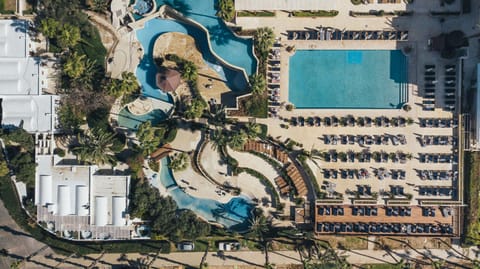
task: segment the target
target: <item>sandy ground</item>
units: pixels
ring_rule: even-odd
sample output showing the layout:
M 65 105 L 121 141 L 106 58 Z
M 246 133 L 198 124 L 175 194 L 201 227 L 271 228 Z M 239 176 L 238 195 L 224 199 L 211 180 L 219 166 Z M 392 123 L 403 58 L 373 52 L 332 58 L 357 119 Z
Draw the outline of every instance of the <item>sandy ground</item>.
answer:
M 201 94 L 207 100 L 214 99 L 220 102 L 222 94 L 230 92 L 230 90 L 225 83 L 223 79 L 219 76 L 217 72 L 207 65 L 203 59 L 201 53 L 197 48 L 195 41 L 192 36 L 180 33 L 167 33 L 162 35 L 155 41 L 154 50 L 154 57 L 163 57 L 168 54 L 175 54 L 182 58 L 192 61 L 198 66 L 198 79 L 197 83 Z M 165 65 L 169 66 L 173 64 L 166 61 Z M 177 92 L 178 95 L 181 95 L 181 92 Z

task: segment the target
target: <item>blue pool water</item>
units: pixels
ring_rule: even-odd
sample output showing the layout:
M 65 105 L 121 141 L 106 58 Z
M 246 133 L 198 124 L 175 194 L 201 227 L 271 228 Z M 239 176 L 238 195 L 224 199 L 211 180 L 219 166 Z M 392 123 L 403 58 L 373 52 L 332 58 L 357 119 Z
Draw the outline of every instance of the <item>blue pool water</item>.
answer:
M 153 3 L 152 0 L 138 0 L 135 2 L 134 9 L 137 13 L 138 11 L 138 14 L 143 15 L 151 11 L 153 7 Z
M 289 101 L 299 108 L 375 108 L 380 109 L 399 108 L 408 100 L 407 77 L 407 57 L 399 50 L 297 50 L 290 59 L 289 68 Z
M 234 35 L 225 24 L 225 23 L 216 16 L 216 11 L 215 6 L 218 0 L 155 0 L 157 3 L 157 7 L 166 4 L 174 8 L 179 11 L 187 17 L 197 22 L 205 27 L 209 32 L 212 47 L 216 54 L 227 62 L 237 67 L 244 69 L 248 76 L 252 74 L 256 71 L 257 62 L 253 54 L 252 40 L 240 38 Z
M 198 215 L 210 221 L 217 222 L 232 230 L 239 231 L 245 231 L 249 225 L 249 221 L 253 207 L 246 198 L 240 197 L 232 198 L 228 203 L 224 204 L 214 200 L 209 199 L 197 198 L 187 194 L 178 187 L 173 176 L 172 172 L 168 167 L 169 158 L 163 158 L 161 162 L 160 183 L 164 186 L 175 201 L 179 208 L 192 210 L 194 212 Z
M 126 107 L 120 111 L 118 118 L 118 122 L 119 126 L 127 128 L 134 130 L 138 130 L 138 125 L 144 122 L 149 121 L 154 125 L 157 124 L 163 120 L 166 119 L 167 115 L 161 110 L 154 110 L 147 114 L 139 116 L 131 114 Z
M 221 65 L 216 59 L 208 47 L 206 34 L 198 28 L 175 21 L 155 18 L 146 22 L 144 28 L 136 31 L 137 38 L 142 44 L 144 51 L 144 56 L 136 70 L 136 75 L 142 86 L 144 95 L 150 96 L 171 102 L 170 96 L 159 90 L 156 84 L 155 77 L 157 69 L 153 59 L 153 50 L 156 39 L 162 34 L 170 32 L 178 32 L 190 35 L 194 38 L 199 49 L 203 53 L 203 58 L 207 64 L 213 68 L 226 81 L 228 86 L 233 90 L 237 90 L 241 91 L 245 89 L 247 82 L 242 72 L 238 70 L 234 70 Z

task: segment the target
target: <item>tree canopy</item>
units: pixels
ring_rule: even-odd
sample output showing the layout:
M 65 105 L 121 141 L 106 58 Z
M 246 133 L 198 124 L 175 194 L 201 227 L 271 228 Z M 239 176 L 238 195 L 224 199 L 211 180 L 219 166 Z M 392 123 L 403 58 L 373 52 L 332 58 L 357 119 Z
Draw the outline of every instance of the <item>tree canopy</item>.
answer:
M 130 211 L 132 216 L 151 221 L 152 231 L 157 234 L 165 236 L 173 240 L 177 241 L 181 239 L 195 239 L 199 237 L 207 235 L 210 231 L 210 226 L 207 222 L 201 221 L 191 210 L 180 210 L 173 199 L 169 196 L 164 197 L 159 193 L 158 189 L 152 187 L 145 181 L 138 181 L 135 185 L 130 202 Z
M 116 161 L 112 150 L 113 142 L 115 135 L 114 133 L 111 133 L 103 129 L 94 129 L 83 135 L 78 134 L 78 146 L 74 148 L 73 152 L 77 155 L 80 161 L 85 162 L 92 164 L 112 164 Z

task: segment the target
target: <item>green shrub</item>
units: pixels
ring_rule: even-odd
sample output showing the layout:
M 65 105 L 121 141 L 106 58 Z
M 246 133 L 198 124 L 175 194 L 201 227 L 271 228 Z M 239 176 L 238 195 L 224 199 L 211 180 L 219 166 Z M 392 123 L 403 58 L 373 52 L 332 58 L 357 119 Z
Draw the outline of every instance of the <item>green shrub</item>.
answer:
M 257 96 L 253 97 L 252 95 L 252 97 L 245 101 L 244 99 L 243 103 L 244 101 L 244 106 L 246 111 L 249 116 L 260 118 L 266 118 L 268 114 L 268 101 L 267 97 L 263 96 Z
M 54 154 L 58 155 L 60 157 L 64 157 L 66 153 L 65 154 L 65 150 L 61 148 L 55 148 L 54 150 Z
M 106 107 L 102 107 L 93 111 L 88 115 L 87 116 L 87 123 L 90 129 L 97 129 L 110 130 L 111 128 L 108 119 L 110 111 L 110 108 Z
M 355 5 L 359 5 L 362 4 L 362 0 L 351 0 L 351 3 Z
M 117 133 L 114 138 L 113 141 L 112 147 L 111 148 L 114 153 L 118 153 L 124 150 L 126 145 L 126 138 L 124 134 Z
M 293 16 L 300 17 L 332 17 L 337 16 L 339 12 L 336 10 L 332 10 L 328 11 L 326 10 L 308 11 L 302 10 L 304 11 L 294 11 L 292 12 Z
M 161 142 L 166 143 L 170 143 L 175 140 L 177 133 L 177 128 L 170 128 L 166 134 L 164 140 Z
M 238 12 L 237 13 L 237 17 L 273 17 L 275 16 L 275 12 L 269 11 L 240 11 Z

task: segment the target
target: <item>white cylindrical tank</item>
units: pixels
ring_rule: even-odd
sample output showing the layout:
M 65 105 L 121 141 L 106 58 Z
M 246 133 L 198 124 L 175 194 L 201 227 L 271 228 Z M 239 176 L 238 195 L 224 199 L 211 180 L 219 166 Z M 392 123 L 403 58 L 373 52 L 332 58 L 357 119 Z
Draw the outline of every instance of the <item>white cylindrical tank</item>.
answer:
M 106 226 L 108 222 L 108 204 L 107 197 L 101 196 L 96 196 L 95 199 L 95 207 L 94 212 L 95 210 L 94 217 L 94 225 L 99 226 Z
M 70 197 L 71 195 L 70 190 L 70 186 L 64 185 L 59 185 L 58 187 L 57 200 L 57 215 L 63 216 L 71 214 L 71 204 Z
M 76 209 L 75 213 L 79 216 L 88 216 L 89 212 L 87 208 L 88 202 L 88 187 L 84 185 L 77 185 L 76 188 L 76 204 L 75 202 Z
M 125 221 L 123 217 L 123 214 L 126 208 L 126 201 L 125 197 L 115 196 L 113 197 L 112 198 L 112 222 L 113 226 L 125 226 Z
M 52 176 L 50 175 L 40 175 L 39 180 L 39 198 L 38 200 L 41 206 L 52 203 Z

